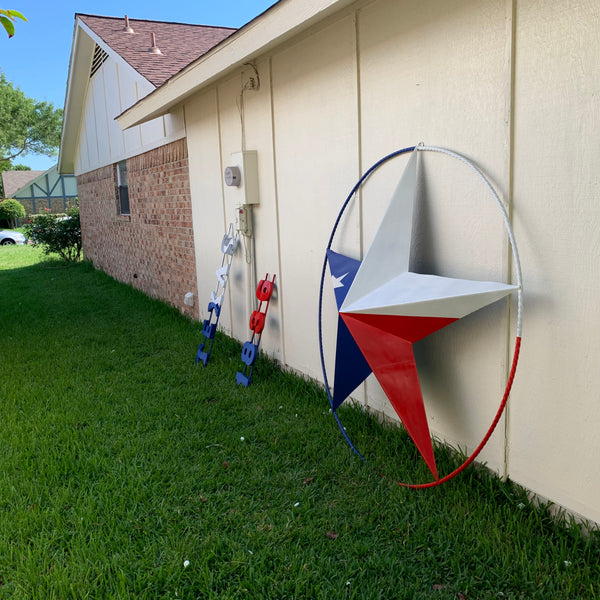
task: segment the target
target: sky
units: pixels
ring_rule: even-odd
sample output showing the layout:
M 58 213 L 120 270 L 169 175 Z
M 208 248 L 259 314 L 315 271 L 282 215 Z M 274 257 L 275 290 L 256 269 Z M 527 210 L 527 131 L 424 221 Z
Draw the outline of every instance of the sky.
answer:
M 8 80 L 31 98 L 50 102 L 61 109 L 64 105 L 75 13 L 122 17 L 127 14 L 131 18 L 178 22 L 231 27 L 241 27 L 270 7 L 277 0 L 179 0 L 172 4 L 163 0 L 60 0 L 52 2 L 45 0 L 1 0 L 0 8 L 18 10 L 28 19 L 26 23 L 20 20 L 15 21 L 15 36 L 9 39 L 2 28 L 0 31 L 0 67 Z M 26 165 L 35 170 L 45 170 L 57 163 L 57 158 L 28 155 L 20 158 L 15 162 Z

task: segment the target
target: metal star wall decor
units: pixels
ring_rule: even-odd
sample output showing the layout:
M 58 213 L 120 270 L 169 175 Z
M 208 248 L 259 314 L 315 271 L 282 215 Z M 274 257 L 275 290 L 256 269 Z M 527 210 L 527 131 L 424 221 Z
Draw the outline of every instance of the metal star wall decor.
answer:
M 412 154 L 371 244 L 362 262 L 334 252 L 330 248 L 337 225 L 350 199 L 364 179 L 384 161 L 379 162 L 363 176 L 346 201 L 334 228 L 327 251 L 322 277 L 321 298 L 326 263 L 329 268 L 339 314 L 333 392 L 329 389 L 322 348 L 322 336 L 320 323 L 321 356 L 326 385 L 332 409 L 341 428 L 337 410 L 343 402 L 372 372 L 375 376 L 432 474 L 436 485 L 449 479 L 475 458 L 491 434 L 504 408 L 513 379 L 520 345 L 521 307 L 521 276 L 514 238 L 503 206 L 486 178 L 465 159 L 447 150 L 422 146 L 403 150 L 388 156 L 385 160 L 410 150 Z M 413 351 L 413 344 L 465 316 L 514 292 L 518 293 L 519 302 L 517 339 L 511 373 L 503 401 L 490 430 L 474 454 L 455 472 L 441 479 L 438 473 Z M 409 266 L 414 206 L 416 198 L 418 151 L 430 150 L 447 153 L 465 163 L 483 178 L 502 211 L 517 265 L 517 285 L 494 282 L 448 278 L 411 272 Z M 344 434 L 352 447 L 356 450 L 342 427 Z

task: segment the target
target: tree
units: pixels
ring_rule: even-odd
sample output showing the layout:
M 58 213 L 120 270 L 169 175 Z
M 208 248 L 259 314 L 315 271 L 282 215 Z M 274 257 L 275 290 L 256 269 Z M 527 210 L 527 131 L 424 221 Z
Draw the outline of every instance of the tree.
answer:
M 15 32 L 14 22 L 16 18 L 18 18 L 24 21 L 28 20 L 19 12 L 15 10 L 9 9 L 0 9 L 0 24 L 3 26 L 7 33 L 9 38 L 13 36 Z
M 22 154 L 40 154 L 48 156 L 55 156 L 60 142 L 62 119 L 62 109 L 56 109 L 52 103 L 44 101 L 40 102 L 28 97 L 18 88 L 13 87 L 12 83 L 6 80 L 5 74 L 0 73 L 0 162 L 11 161 Z
M 26 213 L 25 209 L 21 203 L 14 199 L 6 199 L 0 202 L 0 222 L 5 221 L 7 222 L 9 227 L 14 227 L 16 223 L 16 219 L 25 217 Z

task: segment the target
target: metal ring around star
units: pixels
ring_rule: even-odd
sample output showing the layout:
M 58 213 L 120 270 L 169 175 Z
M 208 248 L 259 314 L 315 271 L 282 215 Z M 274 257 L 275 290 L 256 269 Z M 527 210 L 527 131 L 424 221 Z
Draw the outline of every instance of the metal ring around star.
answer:
M 484 174 L 471 162 L 463 156 L 448 149 L 432 146 L 419 145 L 401 149 L 387 155 L 372 165 L 359 179 L 348 195 L 340 210 L 333 227 L 326 250 L 330 249 L 340 222 L 346 210 L 356 193 L 365 182 L 376 170 L 389 161 L 399 156 L 416 150 L 420 151 L 441 153 L 451 157 L 466 165 L 471 171 L 481 179 L 501 212 L 508 238 L 510 243 L 517 287 L 517 313 L 516 336 L 511 367 L 502 399 L 494 418 L 489 428 L 480 443 L 471 455 L 455 470 L 443 477 L 432 482 L 417 484 L 397 482 L 401 486 L 416 489 L 433 487 L 446 482 L 460 473 L 475 460 L 493 433 L 505 409 L 512 386 L 519 358 L 521 342 L 522 318 L 523 301 L 522 296 L 522 274 L 519 256 L 513 232 L 507 212 L 496 191 Z M 322 330 L 322 317 L 323 291 L 328 259 L 326 253 L 322 270 L 319 294 L 319 309 L 318 313 L 319 327 L 319 343 L 321 363 L 324 379 L 325 387 L 333 414 L 344 437 L 349 445 L 362 461 L 367 462 L 351 441 L 334 407 L 332 395 L 325 365 Z

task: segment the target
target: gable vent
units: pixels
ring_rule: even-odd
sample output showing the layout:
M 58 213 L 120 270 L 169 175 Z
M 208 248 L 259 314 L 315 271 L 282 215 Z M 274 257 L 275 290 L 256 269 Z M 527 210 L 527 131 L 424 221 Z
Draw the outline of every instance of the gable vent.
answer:
M 90 80 L 101 66 L 108 58 L 108 54 L 99 46 L 96 44 L 93 57 L 90 74 Z

